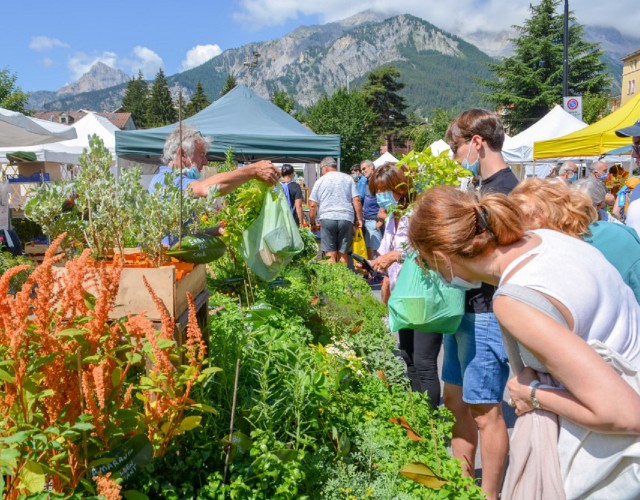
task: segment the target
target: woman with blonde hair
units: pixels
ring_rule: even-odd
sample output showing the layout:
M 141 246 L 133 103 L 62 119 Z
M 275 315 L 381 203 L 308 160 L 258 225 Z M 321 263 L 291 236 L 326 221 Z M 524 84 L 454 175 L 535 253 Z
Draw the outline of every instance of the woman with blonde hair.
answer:
M 561 432 L 548 436 L 558 436 L 557 453 L 545 446 L 538 445 L 537 454 L 543 456 L 542 466 L 556 469 L 566 498 L 613 498 L 611 488 L 616 488 L 618 479 L 625 480 L 625 497 L 636 498 L 640 495 L 640 457 L 638 441 L 640 434 L 640 394 L 585 341 L 600 341 L 613 358 L 621 357 L 628 370 L 636 376 L 640 365 L 640 308 L 630 288 L 625 286 L 620 276 L 598 250 L 574 237 L 548 229 L 524 230 L 525 213 L 512 201 L 502 194 L 481 195 L 479 199 L 445 186 L 429 189 L 418 199 L 409 226 L 409 240 L 426 264 L 441 275 L 441 279 L 451 284 L 485 282 L 498 286 L 494 301 L 494 311 L 506 338 L 514 338 L 527 367 L 508 383 L 512 405 L 519 417 L 539 408 L 558 418 Z M 630 439 L 631 455 L 603 450 L 586 458 L 589 468 L 576 458 L 586 457 L 579 452 L 583 443 L 577 430 L 618 435 L 604 438 L 611 442 Z M 546 372 L 558 382 L 557 387 L 541 386 L 540 379 Z M 510 491 L 502 497 L 514 498 Z
M 526 230 L 543 228 L 556 230 L 585 241 L 598 249 L 611 264 L 618 270 L 624 281 L 632 290 L 639 304 L 640 302 L 640 239 L 633 229 L 623 225 L 599 220 L 599 214 L 593 199 L 582 191 L 592 184 L 602 184 L 597 180 L 590 178 L 572 188 L 557 182 L 539 179 L 528 179 L 519 184 L 509 195 L 524 213 L 523 222 Z

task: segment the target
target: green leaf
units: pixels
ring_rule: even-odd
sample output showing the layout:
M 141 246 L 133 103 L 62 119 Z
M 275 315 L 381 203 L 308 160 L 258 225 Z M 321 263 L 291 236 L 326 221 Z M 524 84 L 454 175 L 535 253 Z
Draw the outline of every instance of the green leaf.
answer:
M 439 477 L 425 464 L 417 462 L 412 462 L 405 465 L 400 471 L 402 475 L 432 489 L 438 489 L 451 482 L 444 480 Z
M 215 415 L 217 414 L 217 410 L 213 407 L 205 404 L 197 403 L 192 405 L 189 407 L 200 411 L 201 411 L 205 413 L 210 413 Z
M 29 492 L 34 493 L 40 492 L 44 489 L 45 481 L 45 473 L 42 467 L 37 462 L 27 461 L 21 471 L 20 475 L 22 482 Z
M 188 416 L 183 419 L 180 423 L 176 430 L 176 434 L 181 434 L 188 431 L 192 430 L 199 426 L 202 418 L 201 416 Z
M 14 382 L 14 378 L 7 372 L 3 370 L 0 370 L 0 380 L 13 384 Z
M 20 431 L 12 434 L 12 435 L 0 438 L 0 442 L 4 442 L 6 444 L 22 443 L 22 442 L 26 441 L 29 437 L 35 431 Z
M 94 311 L 95 309 L 96 302 L 97 300 L 95 296 L 86 291 L 84 293 L 84 299 L 85 305 L 90 311 Z
M 122 493 L 122 494 L 126 500 L 149 500 L 149 497 L 144 494 L 143 493 L 136 490 L 127 490 L 123 492 Z
M 73 425 L 71 429 L 73 430 L 84 431 L 89 431 L 95 429 L 94 425 L 88 422 L 77 422 L 77 423 Z

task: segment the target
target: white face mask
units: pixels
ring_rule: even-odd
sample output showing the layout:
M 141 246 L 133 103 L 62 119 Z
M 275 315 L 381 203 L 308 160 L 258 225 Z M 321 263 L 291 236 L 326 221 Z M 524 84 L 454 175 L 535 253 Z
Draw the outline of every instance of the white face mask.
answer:
M 436 269 L 435 271 L 439 276 L 442 281 L 447 285 L 464 290 L 470 290 L 480 288 L 482 285 L 482 281 L 476 280 L 470 282 L 463 279 L 453 274 L 452 266 L 449 260 L 449 267 L 451 271 L 451 280 L 447 281 L 437 268 L 437 261 L 434 257 L 434 261 L 436 265 Z

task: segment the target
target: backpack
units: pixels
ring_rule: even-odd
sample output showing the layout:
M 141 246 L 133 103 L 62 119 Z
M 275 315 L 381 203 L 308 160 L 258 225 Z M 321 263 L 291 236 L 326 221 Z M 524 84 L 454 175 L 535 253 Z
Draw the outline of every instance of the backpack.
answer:
M 281 186 L 286 199 L 289 205 L 292 214 L 293 214 L 295 209 L 294 202 L 291 198 L 291 196 L 289 188 L 289 182 L 285 183 L 280 182 Z M 294 181 L 289 181 L 292 182 Z

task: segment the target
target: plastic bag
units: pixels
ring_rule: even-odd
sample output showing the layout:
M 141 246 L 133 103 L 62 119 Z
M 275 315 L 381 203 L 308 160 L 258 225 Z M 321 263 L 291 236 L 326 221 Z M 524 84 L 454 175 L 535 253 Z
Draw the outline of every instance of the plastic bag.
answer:
M 366 246 L 363 232 L 361 228 L 357 228 L 354 235 L 353 242 L 352 252 L 365 258 L 367 258 L 367 250 Z
M 244 260 L 252 271 L 267 282 L 273 280 L 295 255 L 304 249 L 304 244 L 290 209 L 289 204 L 279 184 L 277 184 L 273 192 L 267 193 L 259 217 L 244 231 L 241 249 Z
M 424 271 L 415 261 L 415 252 L 405 260 L 394 288 L 391 293 L 388 304 L 389 312 L 389 326 L 392 332 L 402 329 L 412 329 L 428 333 L 455 333 L 463 317 L 465 308 L 465 292 L 457 288 L 445 285 L 437 274 L 430 270 Z

